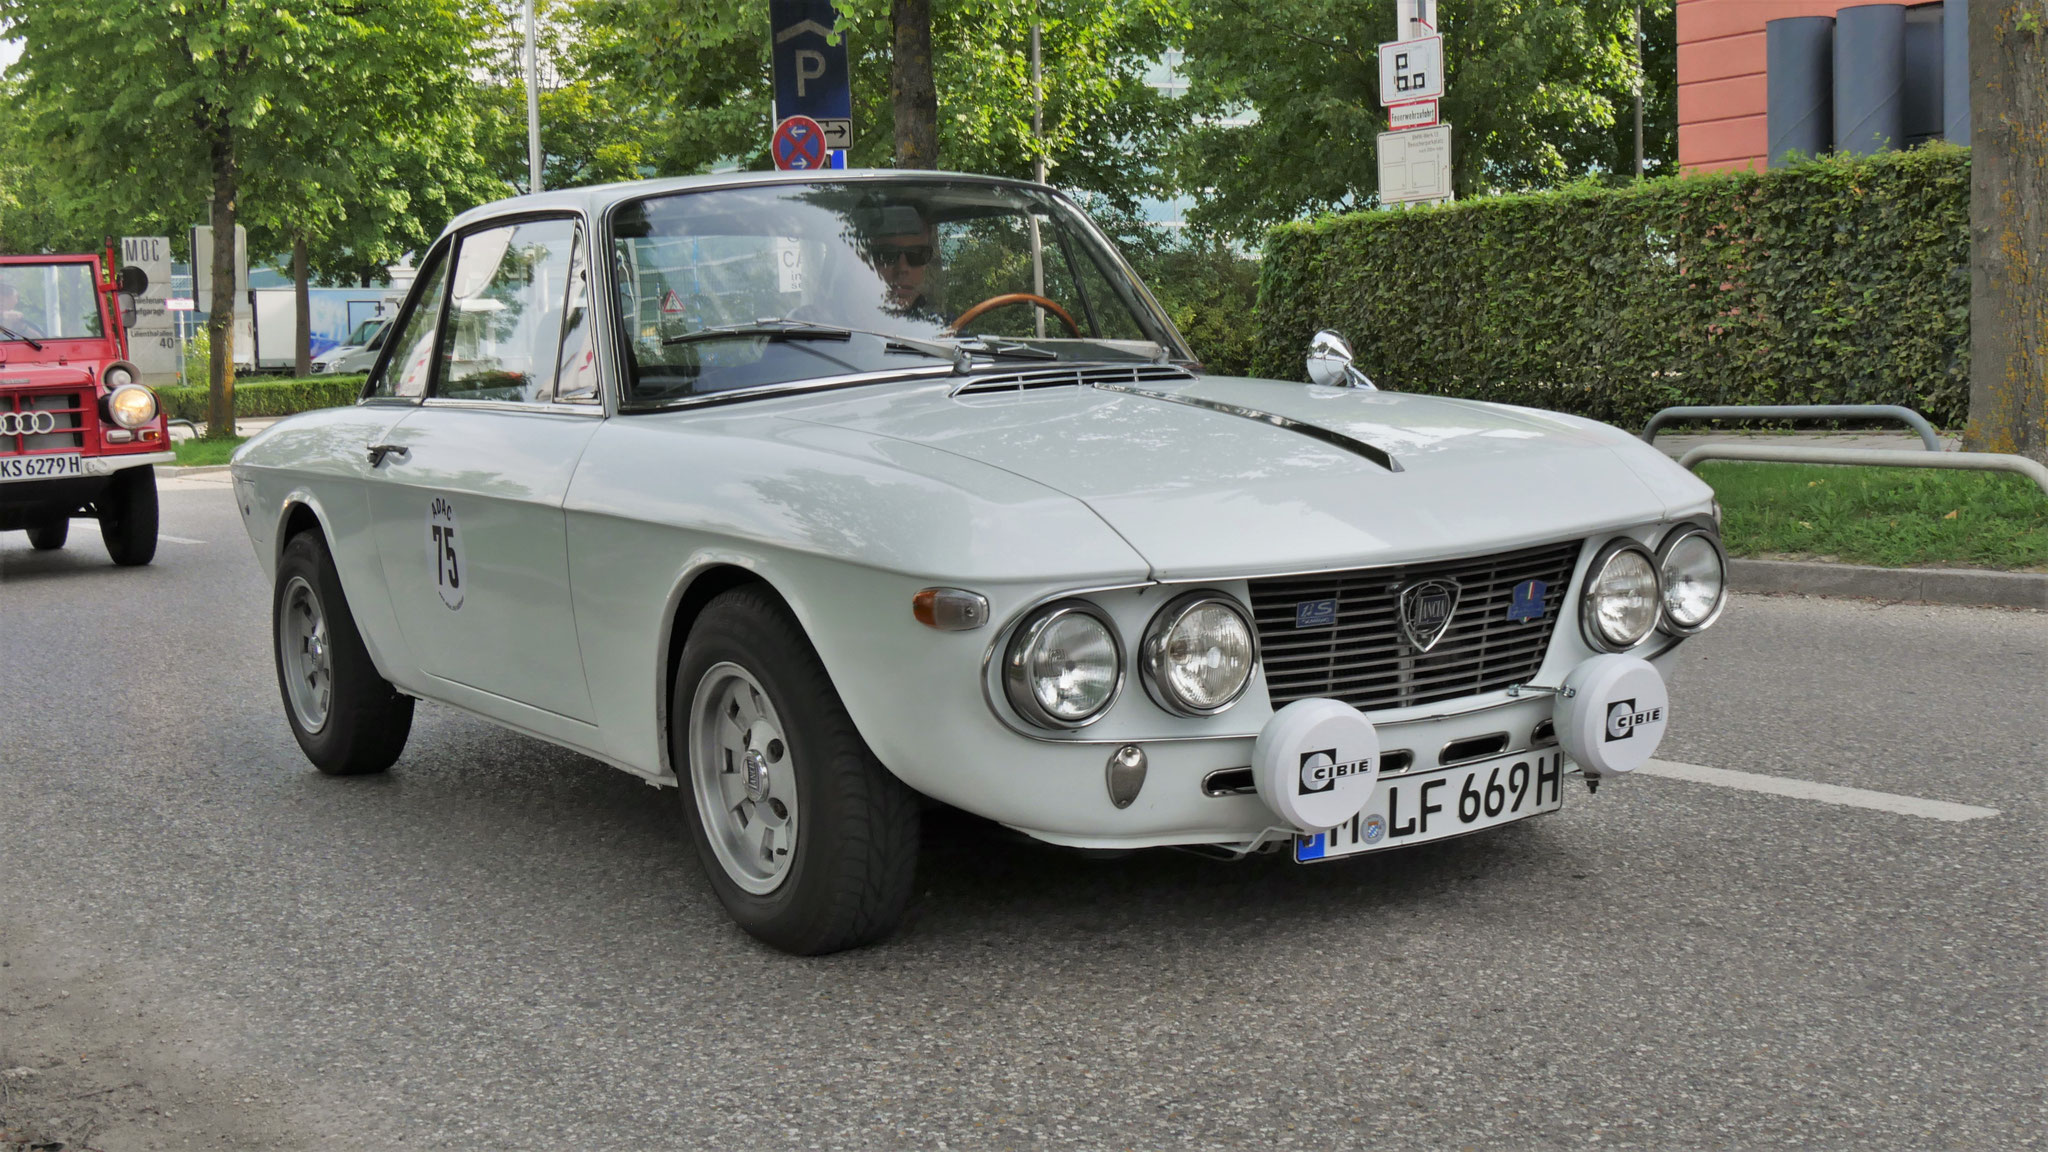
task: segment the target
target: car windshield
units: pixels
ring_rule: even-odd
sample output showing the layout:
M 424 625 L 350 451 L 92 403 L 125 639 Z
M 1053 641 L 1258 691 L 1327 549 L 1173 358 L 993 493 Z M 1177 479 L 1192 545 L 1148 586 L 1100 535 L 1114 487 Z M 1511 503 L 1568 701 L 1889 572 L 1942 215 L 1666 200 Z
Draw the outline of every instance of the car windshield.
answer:
M 628 202 L 614 212 L 612 229 L 621 326 L 630 361 L 629 404 L 645 404 L 830 376 L 929 366 L 961 347 L 974 355 L 1023 361 L 1146 361 L 1187 355 L 1154 305 L 1071 205 L 1043 192 L 989 183 L 925 178 L 754 186 L 675 194 Z
M 358 324 L 343 342 L 344 346 L 359 347 L 368 344 L 385 323 L 382 317 L 365 320 Z
M 101 318 L 91 264 L 83 262 L 69 263 L 46 263 L 0 266 L 0 329 L 0 341 L 96 338 L 102 335 Z

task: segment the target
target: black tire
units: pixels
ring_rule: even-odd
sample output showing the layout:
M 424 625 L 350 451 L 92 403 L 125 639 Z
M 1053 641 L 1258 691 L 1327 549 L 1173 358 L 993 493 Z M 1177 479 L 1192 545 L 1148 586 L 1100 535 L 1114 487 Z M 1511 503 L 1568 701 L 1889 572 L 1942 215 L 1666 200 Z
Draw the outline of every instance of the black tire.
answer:
M 121 566 L 142 566 L 150 563 L 156 551 L 159 521 L 158 496 L 152 467 L 144 466 L 118 471 L 95 504 L 105 546 L 114 563 Z
M 347 776 L 383 772 L 398 758 L 407 741 L 415 703 L 379 675 L 354 624 L 332 559 L 319 532 L 305 531 L 292 538 L 283 551 L 273 592 L 273 654 L 286 718 L 301 749 L 318 770 L 326 775 Z M 328 677 L 327 707 L 317 725 L 303 721 L 295 704 L 287 666 L 287 599 L 301 580 L 324 621 L 324 647 Z
M 890 774 L 865 745 L 800 625 L 774 596 L 758 586 L 727 591 L 705 607 L 686 642 L 671 700 L 669 743 L 691 839 L 717 897 L 740 927 L 764 943 L 795 955 L 820 955 L 878 941 L 894 931 L 912 895 L 919 840 L 919 806 L 916 794 Z M 778 888 L 761 896 L 747 891 L 727 872 L 711 842 L 693 778 L 691 721 L 698 688 L 714 668 L 735 664 L 757 680 L 784 723 L 799 814 L 794 851 Z
M 69 518 L 63 514 L 29 524 L 26 530 L 28 539 L 33 549 L 39 551 L 53 551 L 63 548 L 68 538 Z

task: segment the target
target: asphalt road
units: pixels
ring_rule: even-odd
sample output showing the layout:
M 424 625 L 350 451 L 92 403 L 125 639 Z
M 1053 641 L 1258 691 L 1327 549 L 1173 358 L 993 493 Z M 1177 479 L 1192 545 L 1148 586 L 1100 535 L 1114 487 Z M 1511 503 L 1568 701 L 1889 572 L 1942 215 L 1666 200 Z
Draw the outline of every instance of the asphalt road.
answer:
M 0 1040 L 0 1115 L 15 1126 L 96 1127 L 92 1148 L 1290 1148 L 1819 1147 L 2016 1149 L 2048 1146 L 2048 787 L 2048 615 L 1746 596 L 1686 653 L 1663 760 L 1996 808 L 1997 816 L 1958 823 L 1663 778 L 1621 779 L 1549 818 L 1437 846 L 1312 868 L 1269 859 L 1231 865 L 1167 851 L 1095 861 L 1012 840 L 966 818 L 933 817 L 912 922 L 886 945 L 816 961 L 771 954 L 728 925 L 684 841 L 673 792 L 437 706 L 422 706 L 407 753 L 388 777 L 328 780 L 304 763 L 284 726 L 268 656 L 268 599 L 223 484 L 182 482 L 162 500 L 167 539 L 153 568 L 115 570 L 84 523 L 61 554 L 32 554 L 21 533 L 0 533 Z

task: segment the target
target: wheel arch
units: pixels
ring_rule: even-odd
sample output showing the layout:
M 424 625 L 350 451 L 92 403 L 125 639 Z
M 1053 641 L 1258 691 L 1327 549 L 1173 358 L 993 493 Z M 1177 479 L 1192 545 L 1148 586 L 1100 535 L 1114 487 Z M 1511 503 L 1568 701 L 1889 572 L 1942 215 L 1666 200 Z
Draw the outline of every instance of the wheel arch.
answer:
M 768 577 L 755 568 L 730 560 L 717 560 L 703 564 L 679 579 L 669 598 L 658 656 L 657 697 L 655 703 L 661 768 L 677 780 L 681 779 L 673 761 L 669 736 L 670 706 L 686 640 L 706 606 L 719 595 L 739 587 L 758 587 L 770 594 L 802 624 L 789 599 Z

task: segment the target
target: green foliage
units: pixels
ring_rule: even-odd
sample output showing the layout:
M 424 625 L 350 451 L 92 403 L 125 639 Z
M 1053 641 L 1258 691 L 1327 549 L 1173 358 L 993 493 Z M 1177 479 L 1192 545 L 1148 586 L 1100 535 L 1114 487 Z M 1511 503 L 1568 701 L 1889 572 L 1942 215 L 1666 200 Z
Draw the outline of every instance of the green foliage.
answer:
M 1305 214 L 1370 207 L 1377 202 L 1376 137 L 1386 122 L 1378 91 L 1378 43 L 1396 38 L 1395 4 L 1376 0 L 1187 0 L 1192 14 L 1186 40 L 1189 101 L 1202 118 L 1172 153 L 1180 185 L 1198 198 L 1190 219 L 1240 236 Z M 1460 196 L 1549 186 L 1585 174 L 1633 170 L 1632 101 L 1639 74 L 1634 47 L 1636 0 L 1441 0 L 1438 14 L 1448 47 L 1443 119 L 1453 126 L 1454 183 Z M 1670 112 L 1674 77 L 1666 73 L 1647 86 L 1650 160 L 1668 165 L 1674 157 L 1674 135 L 1654 131 Z M 1647 0 L 1642 6 L 1651 37 L 1650 67 L 1676 69 L 1671 0 Z
M 315 409 L 351 405 L 360 398 L 365 379 L 363 374 L 280 379 L 245 378 L 238 381 L 234 391 L 236 418 L 278 417 Z M 169 418 L 202 422 L 206 420 L 208 391 L 204 385 L 162 387 L 156 391 Z
M 1715 489 L 1724 511 L 1724 540 L 1732 554 L 1814 556 L 1889 567 L 1962 565 L 2009 569 L 2048 567 L 2048 497 L 2029 479 L 2007 475 L 1929 470 L 1752 463 L 1708 462 L 1698 472 Z
M 1191 229 L 1173 229 L 1153 224 L 1094 197 L 1085 206 L 1156 298 L 1207 372 L 1223 375 L 1250 375 L 1258 334 L 1256 311 L 1258 263 L 1214 234 Z
M 235 436 L 226 438 L 190 439 L 174 441 L 172 448 L 176 458 L 176 464 L 181 467 L 198 467 L 226 465 L 234 452 L 248 437 Z
M 1351 340 L 1361 367 L 1384 387 L 1559 409 L 1634 427 L 1660 408 L 1678 404 L 1891 403 L 1914 407 L 1941 425 L 1958 426 L 1966 415 L 1969 372 L 1969 152 L 1940 145 L 1865 159 L 1830 159 L 1767 172 L 1669 178 L 1620 188 L 1585 186 L 1422 209 L 1349 214 L 1275 228 L 1261 269 L 1258 371 L 1285 379 L 1303 378 L 1306 341 L 1319 328 L 1337 328 Z
M 1027 34 L 1034 15 L 1044 22 L 1044 150 L 1052 181 L 1129 204 L 1158 190 L 1163 175 L 1148 161 L 1183 123 L 1179 106 L 1144 83 L 1152 61 L 1167 50 L 1181 21 L 1179 0 L 936 0 L 932 8 L 941 167 L 1028 178 L 1037 146 L 1032 136 Z M 580 0 L 573 9 L 582 26 L 573 51 L 577 67 L 622 122 L 640 126 L 644 161 L 654 174 L 679 175 L 727 164 L 766 169 L 771 107 L 767 6 L 759 0 Z M 888 0 L 841 0 L 839 28 L 849 39 L 852 73 L 855 166 L 888 166 L 893 155 L 894 122 L 890 94 L 892 27 Z

